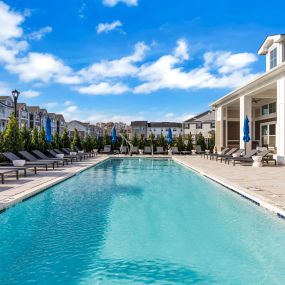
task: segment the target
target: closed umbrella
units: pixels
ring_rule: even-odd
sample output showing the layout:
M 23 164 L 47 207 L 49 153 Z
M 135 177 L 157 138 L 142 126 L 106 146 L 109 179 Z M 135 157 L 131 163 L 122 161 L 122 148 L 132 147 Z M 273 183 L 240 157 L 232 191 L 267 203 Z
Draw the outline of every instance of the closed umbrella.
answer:
M 47 143 L 48 142 L 50 143 L 52 141 L 51 126 L 51 121 L 49 117 L 47 117 L 46 122 L 46 129 L 45 127 L 46 131 L 46 135 L 45 139 Z
M 172 143 L 172 131 L 170 127 L 168 130 L 168 133 L 167 138 L 168 144 L 170 144 Z
M 246 143 L 250 141 L 249 131 L 250 133 L 249 124 L 249 120 L 247 116 L 246 116 L 244 120 L 243 133 L 244 134 L 243 137 L 243 141 Z M 245 148 L 246 150 L 246 147 Z
M 115 144 L 117 140 L 116 130 L 114 126 L 112 129 L 112 143 Z

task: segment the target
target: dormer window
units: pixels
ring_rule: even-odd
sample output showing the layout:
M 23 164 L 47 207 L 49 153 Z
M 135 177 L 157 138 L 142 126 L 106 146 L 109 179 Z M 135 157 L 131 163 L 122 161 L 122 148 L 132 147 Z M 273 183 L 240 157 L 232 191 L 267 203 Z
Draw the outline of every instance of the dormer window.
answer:
M 277 48 L 274 48 L 274 49 L 270 51 L 270 69 L 271 69 L 277 66 Z

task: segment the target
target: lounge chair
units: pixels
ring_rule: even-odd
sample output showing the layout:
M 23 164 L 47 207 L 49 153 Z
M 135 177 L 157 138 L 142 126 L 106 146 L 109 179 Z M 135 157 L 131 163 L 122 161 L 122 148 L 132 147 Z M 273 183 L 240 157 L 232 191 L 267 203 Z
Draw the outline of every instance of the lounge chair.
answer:
M 181 152 L 182 155 L 190 155 L 191 153 L 191 151 L 183 150 Z
M 88 157 L 88 154 L 82 153 L 78 153 L 75 151 L 73 152 L 76 152 L 76 155 L 80 160 L 85 159 Z M 74 151 L 69 148 L 62 148 L 63 153 L 69 155 Z
M 146 154 L 152 154 L 152 150 L 150 146 L 145 146 L 144 149 L 143 153 Z
M 80 150 L 76 147 L 74 147 L 75 151 L 76 153 L 77 151 L 77 154 L 80 158 L 80 156 L 84 159 L 91 157 L 91 154 L 83 151 L 84 150 Z M 73 151 L 69 148 L 64 148 L 61 150 L 66 150 L 66 153 L 69 154 Z
M 225 154 L 217 154 L 215 157 L 217 162 L 220 158 L 221 163 L 222 162 L 222 158 L 226 156 L 231 157 L 233 153 L 235 153 L 237 150 L 237 148 L 233 148 L 229 149 Z
M 205 155 L 205 151 L 202 150 L 201 145 L 196 145 L 195 150 L 196 150 L 196 154 L 201 154 L 201 158 L 203 155 L 204 153 Z
M 210 158 L 210 160 L 217 156 L 218 155 L 226 155 L 226 154 L 229 150 L 229 148 L 227 147 L 225 148 L 219 153 L 212 153 L 206 154 L 205 152 L 204 157 L 204 158 L 207 157 L 207 160 L 209 156 Z
M 255 149 L 253 150 L 251 150 L 244 155 L 245 156 L 239 157 L 237 157 L 227 158 L 229 164 L 229 161 L 233 161 L 233 166 L 235 166 L 236 162 L 253 162 L 252 156 L 253 156 L 259 152 Z
M 137 146 L 132 146 L 131 149 L 130 153 L 131 151 L 131 154 L 139 154 L 139 150 Z
M 80 160 L 83 158 L 77 155 L 70 155 L 68 151 L 68 154 L 63 152 L 58 149 L 52 149 L 58 154 L 63 154 L 65 158 L 66 157 L 71 158 L 71 157 L 76 159 L 77 162 L 79 158 Z
M 226 164 L 227 160 L 228 159 L 233 158 L 233 155 L 235 155 L 235 157 L 240 157 L 242 154 L 243 156 L 243 154 L 245 150 L 244 149 L 240 149 L 230 155 L 226 154 L 222 156 L 220 156 L 221 160 L 221 163 L 224 159 Z
M 57 158 L 51 158 L 45 155 L 45 154 L 38 150 L 33 150 L 32 153 L 38 157 L 43 160 L 48 160 L 53 161 L 62 162 L 63 167 L 66 161 L 67 165 L 68 163 L 70 160 L 71 159 Z
M 181 153 L 178 149 L 178 147 L 172 147 L 171 150 L 172 154 L 180 154 Z
M 69 162 L 73 163 L 73 161 L 77 161 L 77 157 L 75 156 L 70 156 L 62 154 L 64 155 L 63 159 L 66 161 L 71 161 Z M 53 150 L 49 149 L 51 150 L 47 150 L 47 151 L 52 157 L 57 158 L 57 154 L 59 154 Z
M 46 170 L 47 172 L 48 168 L 48 165 L 50 165 L 50 163 L 40 162 L 34 162 L 26 161 L 25 164 L 25 166 L 31 166 L 36 167 L 36 166 L 40 167 L 44 167 Z M 13 162 L 13 160 L 21 160 L 20 158 L 13 153 L 11 152 L 3 152 L 2 155 L 10 161 Z M 36 170 L 35 168 L 35 172 L 36 174 Z
M 127 146 L 121 146 L 120 151 L 121 154 L 127 154 Z
M 1 183 L 4 184 L 4 177 L 7 173 L 8 174 L 15 172 L 16 176 L 17 181 L 19 178 L 19 170 L 15 168 L 6 168 L 4 169 L 0 168 Z
M 101 153 L 106 154 L 111 154 L 112 150 L 111 152 L 111 145 L 105 145 L 103 151 L 99 152 Z
M 19 154 L 27 160 L 31 162 L 35 162 L 46 163 L 48 165 L 52 165 L 53 169 L 55 168 L 55 165 L 56 163 L 58 167 L 58 161 L 52 160 L 46 160 L 38 159 L 34 156 L 28 152 L 26 151 L 19 151 Z
M 166 154 L 166 153 L 163 148 L 163 147 L 158 146 L 156 149 L 156 154 Z
M 80 150 L 78 147 L 74 147 L 75 151 L 79 154 L 85 155 L 87 157 L 91 157 L 94 155 L 90 152 L 85 152 L 84 150 Z

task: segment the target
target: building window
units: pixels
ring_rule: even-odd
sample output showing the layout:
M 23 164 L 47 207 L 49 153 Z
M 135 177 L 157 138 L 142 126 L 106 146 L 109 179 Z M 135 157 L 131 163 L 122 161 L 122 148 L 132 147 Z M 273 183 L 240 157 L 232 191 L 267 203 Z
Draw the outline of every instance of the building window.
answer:
M 196 128 L 198 129 L 202 129 L 202 123 L 200 122 L 196 124 Z
M 261 109 L 261 113 L 262 115 L 266 115 L 274 113 L 276 113 L 276 102 L 272 102 L 274 103 L 267 104 L 262 106 Z
M 211 128 L 214 129 L 215 127 L 215 122 L 211 122 Z
M 271 69 L 277 66 L 277 48 L 273 49 L 270 53 L 270 69 Z

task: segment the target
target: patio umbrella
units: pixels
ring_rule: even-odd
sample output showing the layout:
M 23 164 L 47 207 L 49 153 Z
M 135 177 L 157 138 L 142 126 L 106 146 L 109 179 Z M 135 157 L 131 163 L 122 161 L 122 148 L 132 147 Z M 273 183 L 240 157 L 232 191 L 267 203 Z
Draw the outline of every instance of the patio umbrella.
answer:
M 244 133 L 243 140 L 246 143 L 250 141 L 249 130 L 250 132 L 249 127 L 249 120 L 247 116 L 246 116 L 244 120 L 243 133 Z
M 47 117 L 46 122 L 46 127 L 45 125 L 46 133 L 46 138 L 45 136 L 46 142 L 50 142 L 52 141 L 51 126 L 51 121 L 49 117 Z
M 112 129 L 112 143 L 115 144 L 117 140 L 116 130 L 114 126 Z
M 170 127 L 168 130 L 168 133 L 167 138 L 168 144 L 170 144 L 172 143 L 172 132 Z

